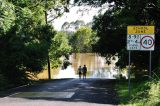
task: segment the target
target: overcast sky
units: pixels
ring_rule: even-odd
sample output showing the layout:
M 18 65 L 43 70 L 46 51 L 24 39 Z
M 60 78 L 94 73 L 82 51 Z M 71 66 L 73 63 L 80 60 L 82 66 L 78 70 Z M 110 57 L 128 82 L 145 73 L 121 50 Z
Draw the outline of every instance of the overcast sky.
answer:
M 86 23 L 91 22 L 93 18 L 93 16 L 98 14 L 98 13 L 102 8 L 102 13 L 104 13 L 105 9 L 106 11 L 108 7 L 106 3 L 105 5 L 104 5 L 100 8 L 101 7 L 94 8 L 96 7 L 86 6 L 76 6 L 72 7 L 69 11 L 69 13 L 64 13 L 63 16 L 60 17 L 54 20 L 52 23 L 55 29 L 59 31 L 61 30 L 61 26 L 62 26 L 64 22 L 70 22 L 78 20 L 82 20 Z

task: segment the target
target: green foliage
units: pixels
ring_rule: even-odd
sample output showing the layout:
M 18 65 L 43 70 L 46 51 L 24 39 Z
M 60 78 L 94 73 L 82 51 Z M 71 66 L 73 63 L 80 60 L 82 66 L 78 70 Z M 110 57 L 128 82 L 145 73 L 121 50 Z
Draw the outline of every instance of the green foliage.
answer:
M 119 81 L 117 85 L 117 89 L 120 99 L 120 105 L 125 106 L 123 105 L 128 106 L 159 106 L 160 102 L 160 83 L 159 81 L 153 82 L 154 81 L 149 82 L 145 81 L 138 81 L 138 82 L 135 80 L 131 80 L 131 97 L 128 97 L 128 83 L 127 85 L 128 81 L 126 80 L 121 81 L 123 80 Z
M 37 35 L 34 31 L 33 33 L 30 33 L 30 36 L 26 35 L 27 36 L 23 35 L 22 37 L 17 35 L 15 27 L 13 27 L 13 29 L 6 33 L 6 35 L 2 37 L 0 37 L 0 43 L 2 48 L 0 52 L 1 55 L 0 60 L 1 61 L 0 64 L 2 74 L 3 74 L 9 79 L 10 83 L 20 84 L 23 83 L 27 83 L 25 82 L 29 79 L 28 78 L 26 71 L 34 72 L 38 72 L 42 70 L 44 65 L 46 64 L 47 54 L 48 56 L 48 51 L 51 42 L 49 42 L 53 36 L 54 34 L 54 32 L 48 31 L 48 35 L 46 34 L 45 33 L 45 37 L 43 37 L 46 30 L 47 29 L 51 29 L 51 27 L 45 26 L 46 27 L 41 26 L 44 27 L 40 30 L 39 28 L 37 31 L 38 31 Z M 35 31 L 36 31 L 36 29 L 34 30 Z
M 125 47 L 125 39 L 124 39 L 126 35 L 124 35 L 124 34 L 126 30 L 122 27 L 119 25 L 117 24 L 121 22 L 117 22 L 120 21 L 114 17 L 116 16 L 109 15 L 115 13 L 112 11 L 108 11 L 102 16 L 103 15 L 99 15 L 99 17 L 95 17 L 95 20 L 93 24 L 93 30 L 96 30 L 97 32 L 97 36 L 100 38 L 96 45 L 92 46 L 94 47 L 94 51 L 97 52 L 101 53 L 101 55 L 105 56 L 107 55 L 108 57 L 107 58 L 111 56 L 117 54 L 115 53 L 120 52 L 121 48 L 124 47 Z
M 72 64 L 67 60 L 63 60 L 62 69 L 65 69 L 70 65 Z
M 156 80 L 154 81 L 159 80 L 160 80 L 160 66 L 156 67 L 152 72 L 152 80 Z
M 110 4 L 110 8 L 102 15 L 100 15 L 94 18 L 93 29 L 94 30 L 96 30 L 98 38 L 99 37 L 100 38 L 98 42 L 93 47 L 95 52 L 97 52 L 106 57 L 107 60 L 110 61 L 110 58 L 115 55 L 118 55 L 119 59 L 117 65 L 121 67 L 122 68 L 126 67 L 128 64 L 128 53 L 126 49 L 126 40 L 127 26 L 130 25 L 154 25 L 155 27 L 155 34 L 156 38 L 155 43 L 155 50 L 152 54 L 153 65 L 152 67 L 153 69 L 158 66 L 159 62 L 159 54 L 160 50 L 158 46 L 159 38 L 159 33 L 160 33 L 159 29 L 160 25 L 158 22 L 160 21 L 160 17 L 155 14 L 160 13 L 160 9 L 157 6 L 159 2 L 156 0 L 151 1 L 145 0 L 140 0 L 142 1 L 136 0 L 122 0 L 121 2 L 116 0 L 109 0 L 115 3 L 114 4 Z M 140 52 L 134 51 L 135 52 L 131 52 L 131 63 L 135 70 L 140 70 L 136 72 L 140 72 L 143 70 L 147 70 L 148 68 L 148 58 L 145 57 L 149 57 L 149 53 L 144 52 Z
M 67 58 L 68 57 L 70 53 L 72 48 L 71 47 L 69 44 L 67 37 L 68 35 L 64 32 L 58 32 L 52 40 L 51 42 L 51 46 L 49 52 L 49 53 L 51 60 L 52 64 L 57 61 L 59 64 L 59 59 L 62 55 L 63 56 Z
M 47 0 L 47 2 L 44 1 L 46 0 L 38 0 L 34 1 L 26 0 L 0 0 L 0 43 L 1 47 L 0 54 L 0 72 L 2 80 L 5 80 L 6 84 L 15 85 L 19 85 L 27 83 L 29 80 L 30 76 L 28 73 L 28 71 L 32 73 L 36 73 L 42 71 L 43 67 L 47 63 L 47 59 L 49 50 L 53 47 L 53 40 L 54 36 L 56 33 L 53 28 L 53 27 L 49 25 L 45 25 L 45 17 L 44 12 L 45 10 L 49 10 L 53 8 L 66 3 L 66 1 L 59 1 Z M 54 50 L 53 49 L 51 50 L 57 52 L 57 54 L 53 57 L 55 58 L 59 58 L 55 56 L 58 56 L 66 54 L 67 54 L 70 49 L 67 44 L 68 42 L 64 40 L 62 40 L 63 43 L 60 45 Z M 0 82 L 1 86 L 2 85 L 4 84 Z
M 148 91 L 149 93 L 149 97 L 147 103 L 144 104 L 147 106 L 159 106 L 160 104 L 160 80 L 159 82 L 155 82 L 150 84 L 150 90 Z
M 160 0 L 157 0 L 158 4 L 159 9 L 160 7 Z
M 92 50 L 92 49 L 91 45 L 95 43 L 97 43 L 95 42 L 99 39 L 96 37 L 95 31 L 94 33 L 91 28 L 87 27 L 82 27 L 78 29 L 75 33 L 70 40 L 71 45 L 72 45 L 74 53 L 75 52 L 91 52 Z
M 15 9 L 14 5 L 8 2 L 5 1 L 7 0 L 0 0 L 0 31 L 6 32 L 7 31 L 14 25 L 15 17 L 14 11 Z M 0 33 L 0 36 L 3 36 L 1 34 L 3 33 Z

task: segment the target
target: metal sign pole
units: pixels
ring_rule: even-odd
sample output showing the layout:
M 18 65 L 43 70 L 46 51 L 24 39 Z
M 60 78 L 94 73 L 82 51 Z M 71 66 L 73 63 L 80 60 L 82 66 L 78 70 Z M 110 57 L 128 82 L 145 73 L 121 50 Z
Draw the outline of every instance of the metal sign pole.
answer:
M 130 98 L 131 93 L 130 80 L 130 73 L 131 69 L 130 65 L 131 57 L 131 51 L 129 51 L 129 61 L 128 74 L 128 94 Z
M 151 72 L 152 66 L 152 51 L 150 49 L 150 53 L 149 62 L 149 78 L 151 81 L 151 76 L 152 76 Z

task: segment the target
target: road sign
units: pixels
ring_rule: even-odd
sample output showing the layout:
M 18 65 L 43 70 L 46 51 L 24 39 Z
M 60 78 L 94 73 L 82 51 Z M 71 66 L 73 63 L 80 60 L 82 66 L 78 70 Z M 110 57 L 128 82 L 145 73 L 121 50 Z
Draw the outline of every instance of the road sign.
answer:
M 141 48 L 140 43 L 140 35 L 128 35 L 127 38 L 127 50 L 140 50 L 140 46 Z
M 150 51 L 149 66 L 149 78 L 151 78 L 151 59 L 152 59 L 151 55 L 151 51 L 155 50 L 154 49 L 154 44 L 155 40 L 154 33 L 154 26 L 128 26 L 127 29 L 127 50 L 129 50 L 129 58 L 128 62 L 129 60 L 128 75 L 128 85 L 129 97 L 130 95 L 130 70 L 131 72 L 130 68 L 131 64 L 130 66 L 131 56 L 131 50 L 149 51 Z
M 154 35 L 141 35 L 141 42 L 140 40 L 141 46 L 141 50 L 154 50 Z
M 127 34 L 154 34 L 154 26 L 128 26 L 127 29 Z
M 153 51 L 154 49 L 154 43 L 155 39 L 154 34 L 154 26 L 128 26 L 127 29 L 127 50 L 134 50 L 149 51 Z
M 151 51 L 149 50 L 153 51 L 154 49 L 154 35 L 127 35 L 127 50 L 136 50 L 147 51 Z

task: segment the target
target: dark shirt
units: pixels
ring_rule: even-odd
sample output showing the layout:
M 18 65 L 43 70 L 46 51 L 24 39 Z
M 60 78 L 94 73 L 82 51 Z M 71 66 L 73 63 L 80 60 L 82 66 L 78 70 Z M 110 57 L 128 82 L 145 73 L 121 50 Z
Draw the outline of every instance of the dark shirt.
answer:
M 83 67 L 83 73 L 86 73 L 87 71 L 87 67 Z

